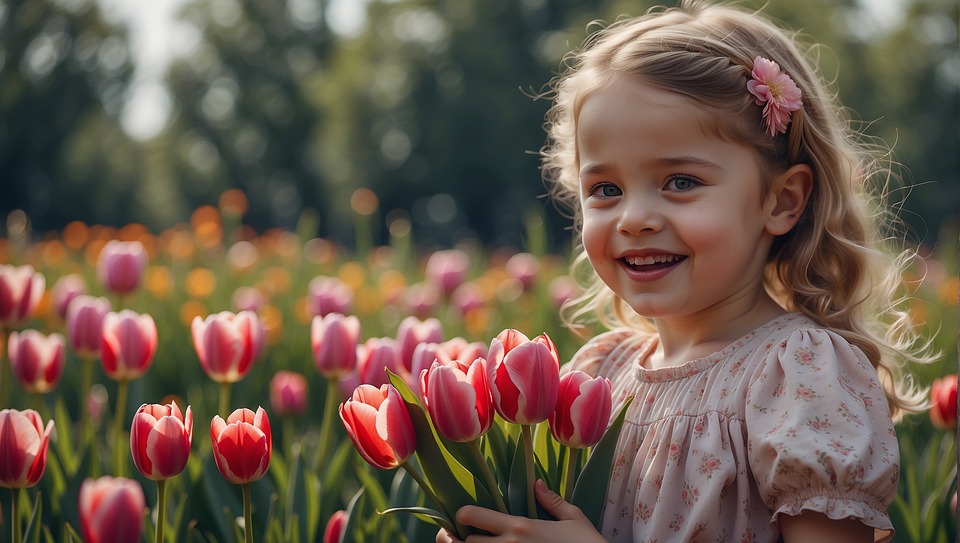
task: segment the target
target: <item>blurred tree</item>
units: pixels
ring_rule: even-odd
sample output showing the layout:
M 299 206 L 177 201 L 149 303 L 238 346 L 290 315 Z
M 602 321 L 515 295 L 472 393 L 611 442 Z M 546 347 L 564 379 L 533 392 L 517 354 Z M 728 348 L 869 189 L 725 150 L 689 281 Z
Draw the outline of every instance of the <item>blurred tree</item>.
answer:
M 72 219 L 108 222 L 131 221 L 137 218 L 124 211 L 135 195 L 139 151 L 117 122 L 133 67 L 123 30 L 105 23 L 94 0 L 0 0 L 0 120 L 0 178 L 3 188 L 0 211 L 4 217 L 14 209 L 24 209 L 38 230 L 61 227 Z

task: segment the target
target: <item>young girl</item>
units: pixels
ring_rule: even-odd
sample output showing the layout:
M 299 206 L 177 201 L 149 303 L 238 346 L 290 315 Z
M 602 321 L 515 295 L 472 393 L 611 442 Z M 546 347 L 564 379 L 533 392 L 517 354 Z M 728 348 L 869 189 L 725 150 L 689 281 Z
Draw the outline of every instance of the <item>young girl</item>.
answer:
M 593 35 L 555 84 L 543 163 L 558 197 L 573 205 L 581 250 L 578 260 L 596 273 L 573 319 L 594 315 L 611 330 L 587 342 L 568 366 L 612 379 L 615 401 L 635 396 L 622 431 L 599 535 L 576 508 L 538 484 L 537 498 L 559 521 L 529 520 L 467 505 L 458 512 L 458 520 L 494 534 L 468 537 L 468 541 L 850 542 L 884 540 L 893 534 L 887 510 L 897 491 L 899 457 L 892 419 L 923 404 L 899 370 L 905 361 L 924 361 L 906 315 L 895 308 L 903 259 L 884 253 L 876 220 L 883 218 L 868 198 L 865 182 L 879 172 L 859 149 L 820 79 L 790 37 L 760 16 L 729 7 L 688 3 L 613 24 Z M 436 541 L 453 541 L 443 530 Z

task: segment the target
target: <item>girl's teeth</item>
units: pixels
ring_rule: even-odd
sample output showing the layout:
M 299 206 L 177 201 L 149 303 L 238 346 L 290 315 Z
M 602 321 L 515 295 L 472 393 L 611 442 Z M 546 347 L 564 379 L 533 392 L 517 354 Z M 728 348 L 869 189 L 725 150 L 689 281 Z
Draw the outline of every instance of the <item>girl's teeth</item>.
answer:
M 672 262 L 679 258 L 675 255 L 654 255 L 656 256 L 638 257 L 625 257 L 625 261 L 632 266 L 649 265 L 660 263 Z

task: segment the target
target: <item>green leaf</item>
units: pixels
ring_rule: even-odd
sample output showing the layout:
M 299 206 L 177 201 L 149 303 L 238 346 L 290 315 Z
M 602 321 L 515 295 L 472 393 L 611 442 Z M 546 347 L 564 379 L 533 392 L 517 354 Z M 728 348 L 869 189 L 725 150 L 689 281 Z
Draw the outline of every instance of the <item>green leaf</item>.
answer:
M 613 422 L 599 442 L 593 449 L 574 487 L 571 503 L 579 507 L 595 527 L 599 528 L 613 464 L 616 454 L 616 447 L 627 411 L 633 400 L 633 396 L 627 398 Z
M 381 515 L 386 515 L 400 513 L 410 513 L 423 520 L 434 524 L 445 529 L 453 534 L 455 530 L 449 519 L 441 512 L 425 507 L 395 507 L 381 511 Z
M 64 471 L 68 477 L 74 477 L 78 466 L 77 449 L 72 442 L 72 436 L 73 432 L 70 417 L 62 396 L 57 398 L 55 408 L 55 414 L 57 434 L 57 451 L 62 463 Z
M 526 451 L 526 446 L 523 439 L 519 439 L 517 443 L 514 456 L 511 465 L 509 482 L 507 488 L 507 503 L 508 509 L 512 515 L 525 517 L 528 515 L 527 498 Z

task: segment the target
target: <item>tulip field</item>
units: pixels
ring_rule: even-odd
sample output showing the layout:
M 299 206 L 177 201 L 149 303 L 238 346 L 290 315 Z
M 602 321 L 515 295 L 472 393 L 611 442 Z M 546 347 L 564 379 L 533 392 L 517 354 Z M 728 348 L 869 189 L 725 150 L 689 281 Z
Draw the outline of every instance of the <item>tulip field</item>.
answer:
M 410 221 L 394 219 L 383 246 L 372 240 L 374 214 L 357 211 L 356 249 L 312 235 L 317 226 L 306 216 L 297 230 L 254 231 L 242 225 L 244 196 L 232 190 L 215 205 L 194 210 L 190 222 L 158 233 L 136 224 L 118 228 L 72 223 L 59 232 L 31 233 L 27 217 L 10 215 L 0 251 L 0 541 L 333 542 L 428 542 L 448 519 L 438 514 L 475 499 L 487 506 L 525 515 L 535 506 L 526 480 L 514 481 L 509 468 L 534 449 L 523 473 L 539 472 L 553 488 L 587 510 L 606 484 L 598 473 L 615 435 L 563 413 L 560 407 L 575 388 L 610 419 L 609 386 L 581 375 L 535 378 L 557 396 L 546 410 L 509 400 L 510 386 L 500 383 L 497 412 L 478 404 L 474 421 L 441 402 L 472 397 L 449 391 L 487 379 L 471 362 L 525 356 L 565 363 L 596 329 L 568 330 L 557 315 L 561 304 L 575 295 L 567 254 L 549 254 L 545 223 L 534 213 L 527 222 L 526 247 L 500 248 L 464 243 L 452 248 L 419 247 Z M 902 458 L 899 496 L 890 509 L 899 542 L 947 542 L 956 540 L 957 255 L 949 250 L 927 250 L 908 273 L 909 307 L 941 357 L 936 363 L 912 369 L 919 385 L 930 389 L 930 411 L 906 416 L 897 426 Z M 477 497 L 470 488 L 510 488 Z

